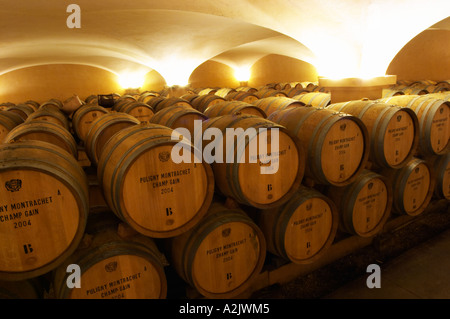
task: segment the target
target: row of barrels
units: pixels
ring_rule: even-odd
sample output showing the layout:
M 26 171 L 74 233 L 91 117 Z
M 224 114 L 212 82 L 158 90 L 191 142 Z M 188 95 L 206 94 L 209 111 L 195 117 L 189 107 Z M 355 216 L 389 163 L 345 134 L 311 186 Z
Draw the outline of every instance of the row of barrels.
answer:
M 333 185 L 327 187 L 331 190 L 324 192 L 330 196 L 326 197 L 316 190 L 309 188 L 305 188 L 297 183 L 298 189 L 294 191 L 290 195 L 285 197 L 284 202 L 280 201 L 272 207 L 266 206 L 262 206 L 262 211 L 256 215 L 258 222 L 256 228 L 254 222 L 247 218 L 246 221 L 254 223 L 249 226 L 241 225 L 242 231 L 236 230 L 239 235 L 235 238 L 235 225 L 237 222 L 232 218 L 220 229 L 216 228 L 217 224 L 224 225 L 223 213 L 217 214 L 212 213 L 211 215 L 216 215 L 216 219 L 212 218 L 211 222 L 214 226 L 206 227 L 206 216 L 210 216 L 213 205 L 206 205 L 208 214 L 205 213 L 204 217 L 200 218 L 190 230 L 186 230 L 175 236 L 170 235 L 169 242 L 176 243 L 173 247 L 179 252 L 179 259 L 182 254 L 185 261 L 176 260 L 178 258 L 171 258 L 171 264 L 177 267 L 179 274 L 189 282 L 205 295 L 210 297 L 229 296 L 239 292 L 243 289 L 250 280 L 249 279 L 261 269 L 265 251 L 264 247 L 267 241 L 267 249 L 272 252 L 283 255 L 283 251 L 287 257 L 296 262 L 309 262 L 313 260 L 313 256 L 320 256 L 319 252 L 324 252 L 331 243 L 333 239 L 338 224 L 336 216 L 338 210 L 332 206 L 338 204 L 339 211 L 343 211 L 342 202 L 347 203 L 349 201 L 343 201 L 339 204 L 339 200 L 345 196 L 336 196 L 333 201 L 328 200 L 334 195 L 348 187 L 343 188 L 333 189 Z M 145 172 L 150 163 L 162 171 L 166 170 L 159 164 L 168 162 L 167 153 L 170 149 L 166 150 L 161 149 L 161 152 L 156 152 L 153 154 L 147 154 L 149 157 L 140 157 L 135 154 L 132 156 L 134 149 L 141 147 L 141 153 L 145 148 L 145 141 L 151 141 L 154 146 L 155 138 L 159 139 L 165 136 L 164 144 L 170 140 L 166 137 L 171 137 L 173 133 L 168 130 L 166 126 L 160 127 L 157 125 L 141 124 L 136 121 L 129 127 L 120 129 L 118 133 L 108 139 L 106 144 L 111 145 L 115 143 L 108 140 L 115 140 L 116 147 L 110 147 L 107 155 L 103 155 L 103 150 L 100 157 L 105 156 L 104 163 L 110 163 L 109 168 L 104 165 L 95 165 L 102 168 L 98 171 L 103 171 L 99 176 L 109 175 L 108 180 L 113 181 L 118 180 L 124 183 L 128 183 L 125 188 L 118 187 L 110 192 L 109 206 L 114 207 L 114 213 L 123 208 L 125 209 L 118 215 L 122 218 L 134 210 L 145 209 L 144 205 L 149 206 L 153 205 L 152 198 L 147 191 L 143 195 L 138 193 L 138 187 L 135 185 L 146 184 L 151 187 L 155 188 L 154 182 L 161 182 L 156 184 L 156 188 L 170 185 L 170 180 L 166 183 L 162 180 L 163 174 L 151 173 L 153 174 L 146 173 L 142 175 L 141 173 Z M 386 199 L 385 204 L 379 204 L 384 208 L 388 207 L 392 197 L 388 190 L 389 187 L 382 188 L 384 178 L 377 174 L 375 179 L 367 177 L 374 173 L 364 171 L 358 166 L 359 173 L 355 175 L 355 177 L 352 182 L 347 184 L 349 188 L 353 190 L 352 197 L 361 205 L 366 205 L 366 210 L 375 209 L 378 198 Z M 316 228 L 319 229 L 324 225 L 325 235 L 321 236 L 319 240 L 314 241 L 305 237 L 305 242 L 300 245 L 295 244 L 295 240 L 285 243 L 275 243 L 274 240 L 284 239 L 280 234 L 287 234 L 286 230 L 277 230 L 279 234 L 275 236 L 273 232 L 265 232 L 262 237 L 260 230 L 274 230 L 274 225 L 275 213 L 267 213 L 269 210 L 283 212 L 285 218 L 276 222 L 281 228 L 291 224 L 286 221 L 293 217 L 292 224 L 303 230 L 305 234 L 316 235 Z M 282 153 L 283 149 L 277 159 L 280 161 L 280 168 L 286 166 L 288 170 L 281 171 L 279 176 L 285 177 L 290 175 L 292 180 L 297 180 L 291 176 L 295 176 L 295 166 L 297 166 L 297 171 L 302 171 L 301 164 L 302 153 L 297 151 L 297 159 L 295 159 L 295 152 L 290 152 L 291 156 L 290 160 L 283 161 L 283 155 L 287 157 L 288 152 Z M 175 204 L 178 200 L 183 203 L 183 210 L 187 203 L 194 202 L 186 208 L 190 208 L 191 206 L 200 205 L 201 200 L 197 200 L 195 195 L 202 194 L 201 186 L 206 184 L 201 182 L 201 178 L 194 176 L 194 180 L 189 180 L 187 184 L 191 185 L 192 192 L 189 198 L 179 198 L 179 196 L 175 196 L 169 201 Z M 249 175 L 244 180 L 249 181 L 250 186 L 247 194 L 240 189 L 240 193 L 245 200 L 245 195 L 253 195 L 252 192 L 257 192 L 256 186 L 259 184 L 268 190 L 272 190 L 278 186 L 276 183 L 260 183 L 256 177 L 258 171 L 249 169 Z M 180 176 L 189 175 L 203 175 L 195 173 L 195 168 L 194 166 L 180 168 L 167 170 L 168 174 L 163 175 L 171 178 L 174 186 L 183 183 L 182 179 L 173 179 L 174 175 Z M 179 207 L 164 207 L 163 205 L 161 215 L 169 217 L 164 224 L 157 227 L 162 227 L 175 224 L 187 216 L 179 216 L 175 213 L 180 211 Z M 343 142 L 351 142 L 357 139 L 352 137 L 340 138 L 338 134 L 335 139 L 325 139 L 329 146 L 330 144 L 339 146 L 335 150 L 347 150 L 351 144 Z M 255 116 L 240 116 L 237 121 L 236 115 L 228 115 L 223 118 L 233 119 L 234 122 L 240 122 L 241 127 L 247 125 L 251 126 L 255 121 Z M 414 173 L 418 174 L 422 172 L 421 167 L 416 171 L 417 162 L 409 162 L 404 166 L 407 177 Z M 301 144 L 293 142 L 295 136 L 287 130 L 283 138 L 287 142 L 284 142 L 288 149 Z M 407 178 L 408 182 L 404 185 L 413 185 L 412 188 L 420 188 L 421 182 L 427 179 L 426 177 L 420 176 L 411 179 Z M 388 214 L 382 214 L 382 217 L 367 216 L 361 219 L 365 220 L 366 226 L 369 219 L 371 223 L 382 224 Z M 84 292 L 86 298 L 92 291 L 93 295 L 98 292 L 97 296 L 100 296 L 104 286 L 99 284 Z M 210 264 L 215 262 L 219 264 L 213 268 L 218 272 L 208 276 L 208 269 L 204 268 L 205 264 Z M 232 169 L 228 175 L 214 171 L 212 175 L 216 182 L 216 176 L 223 174 L 227 177 L 234 177 Z M 35 252 L 36 246 L 34 243 L 30 246 L 24 245 L 24 250 L 28 249 L 29 253 Z M 44 205 L 54 204 L 57 198 L 52 196 L 46 196 L 52 200 L 46 200 Z M 120 290 L 119 286 L 107 291 L 111 296 L 119 296 L 111 291 L 116 292 Z M 49 179 L 41 184 L 42 187 L 54 184 L 53 180 Z M 363 192 L 369 192 L 368 195 L 355 195 L 355 189 Z M 364 131 L 364 126 L 359 126 L 355 124 L 353 131 L 358 130 Z M 114 263 L 110 264 L 111 262 L 104 266 L 103 268 L 107 269 L 114 268 Z M 212 234 L 207 236 L 208 240 L 203 239 L 198 237 L 199 234 Z M 227 127 L 230 120 L 221 120 L 223 127 Z M 183 246 L 183 244 L 187 245 L 192 248 L 190 255 L 186 253 L 188 247 Z M 37 161 L 42 163 L 49 160 L 37 157 Z M 299 107 L 295 109 L 305 109 L 312 110 L 315 108 L 305 107 L 307 108 Z M 144 218 L 137 216 L 132 217 L 134 221 L 139 221 L 139 218 Z M 325 130 L 334 122 L 330 122 L 329 124 L 319 131 Z M 405 181 L 405 172 L 402 177 L 397 180 L 401 181 Z M 268 192 L 261 192 L 263 196 L 260 197 L 261 201 Z M 272 194 L 271 199 L 276 200 L 278 195 Z M 258 118 L 257 122 L 263 122 L 267 125 L 269 123 Z M 353 229 L 357 228 L 356 223 L 351 221 Z M 404 189 L 402 184 L 394 188 L 397 189 Z M 127 166 L 131 163 L 137 163 L 135 167 Z M 112 183 L 102 184 L 104 186 L 111 187 Z M 129 199 L 127 203 L 122 202 L 124 197 Z M 302 210 L 304 214 L 315 214 L 306 217 L 302 215 Z M 60 185 L 56 194 L 61 192 L 62 187 Z M 309 127 L 317 127 L 317 119 L 315 123 Z M 359 153 L 365 153 L 361 149 L 361 145 L 359 145 Z M 218 204 L 213 207 L 221 207 L 223 211 L 223 205 Z M 368 235 L 367 229 L 371 227 L 365 226 L 364 230 Z M 340 124 L 338 132 L 347 130 L 342 129 Z M 203 167 L 203 171 L 207 171 L 203 164 L 198 166 Z M 24 153 L 29 153 L 33 147 L 31 147 Z M 419 200 L 415 197 L 415 205 L 417 205 Z M 177 256 L 176 253 L 170 253 L 169 256 Z M 100 117 L 102 120 L 108 117 L 104 115 Z M 92 123 L 92 133 L 96 124 Z M 343 141 L 342 148 L 339 143 L 342 138 Z M 354 186 L 357 181 L 359 181 L 359 187 Z M 304 201 L 309 196 L 312 201 Z M 44 201 L 42 200 L 37 202 L 40 206 Z M 297 238 L 293 232 L 291 239 Z M 320 138 L 316 140 L 320 142 L 325 138 Z M 130 175 L 120 174 L 126 171 Z M 14 183 L 12 182 L 10 187 L 14 189 Z M 304 204 L 302 209 L 295 210 L 299 207 Z M 325 122 L 325 116 L 320 122 Z M 358 178 L 365 180 L 365 182 L 361 182 Z M 247 199 L 246 205 L 251 204 Z M 217 278 L 217 282 L 211 279 L 212 278 Z M 20 182 L 16 181 L 16 184 L 23 184 Z M 351 126 L 350 121 L 346 126 Z M 367 150 L 367 145 L 362 148 Z M 16 142 L 10 145 L 18 145 Z M 45 148 L 41 144 L 40 149 Z M 395 170 L 400 174 L 401 170 Z M 143 204 L 142 198 L 146 198 Z M 77 224 L 73 220 L 71 224 Z M 294 212 L 299 215 L 293 216 Z M 110 114 L 118 115 L 116 112 Z M 211 189 L 209 183 L 207 188 Z M 236 268 L 229 266 L 233 264 Z M 216 124 L 220 124 L 217 119 Z M 392 173 L 387 176 L 392 177 Z M 181 195 L 181 191 L 176 195 Z M 311 207 L 318 208 L 312 210 Z M 344 225 L 341 221 L 339 225 Z M 255 250 L 255 246 L 260 248 Z M 68 205 L 67 209 L 72 208 Z M 243 252 L 242 257 L 239 253 Z M 271 125 L 276 122 L 270 122 Z M 189 140 L 184 142 L 188 144 Z M 243 200 L 236 197 L 237 200 Z M 158 291 L 164 291 L 163 288 Z M 265 200 L 269 199 L 268 195 Z M 249 261 L 250 257 L 254 258 Z M 282 182 L 286 182 L 284 178 Z M 231 187 L 228 191 L 232 191 Z M 369 193 L 373 190 L 373 194 Z M 412 194 L 404 194 L 408 196 Z M 169 249 L 166 251 L 174 251 Z M 299 256 L 303 253 L 303 257 Z M 240 259 L 244 257 L 248 259 Z M 122 278 L 130 278 L 125 276 Z M 99 150 L 103 149 L 100 146 Z M 115 164 L 120 163 L 120 166 Z M 368 179 L 371 182 L 366 182 Z M 125 193 L 124 189 L 128 190 Z M 14 201 L 19 203 L 19 200 Z M 12 209 L 12 204 L 9 209 Z M 363 184 L 367 186 L 362 187 Z M 426 193 L 428 197 L 429 192 Z M 137 179 L 139 182 L 136 184 Z M 343 228 L 352 229 L 347 227 Z M 336 140 L 340 140 L 335 143 Z M 365 165 L 359 165 L 362 167 Z M 102 177 L 100 180 L 104 180 Z M 427 183 L 423 182 L 423 185 Z M 347 220 L 353 220 L 351 218 Z M 193 244 L 195 241 L 196 245 Z M 155 135 L 151 133 L 156 133 Z M 11 157 L 16 158 L 16 156 Z M 286 174 L 288 172 L 291 174 Z M 354 210 L 354 212 L 359 210 Z M 364 234 L 364 232 L 359 233 Z M 222 242 L 227 240 L 227 242 Z M 209 288 L 204 288 L 209 286 Z M 117 288 L 118 290 L 113 290 Z
M 437 94 L 441 93 L 443 94 L 450 91 L 450 81 L 430 81 L 399 81 L 394 85 L 386 89 L 383 89 L 383 97 L 388 97 L 400 95 L 414 95 Z

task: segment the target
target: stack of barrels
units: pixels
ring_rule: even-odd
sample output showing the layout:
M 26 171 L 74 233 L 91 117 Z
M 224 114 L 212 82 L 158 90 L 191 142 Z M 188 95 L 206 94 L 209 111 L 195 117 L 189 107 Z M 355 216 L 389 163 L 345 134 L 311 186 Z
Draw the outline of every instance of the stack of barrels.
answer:
M 247 293 L 270 257 L 298 264 L 312 263 L 324 256 L 339 235 L 370 237 L 381 232 L 391 213 L 416 216 L 423 212 L 433 198 L 450 200 L 450 174 L 449 153 L 450 117 L 449 102 L 436 97 L 420 95 L 401 95 L 379 100 L 362 100 L 331 104 L 330 94 L 313 83 L 296 82 L 272 84 L 261 88 L 207 88 L 192 90 L 178 97 L 150 91 L 132 95 L 90 95 L 73 111 L 66 111 L 65 102 L 53 99 L 40 104 L 34 101 L 18 104 L 4 104 L 0 113 L 0 179 L 5 188 L 0 194 L 0 232 L 4 239 L 0 247 L 0 288 L 14 294 L 13 284 L 30 287 L 27 295 L 37 296 L 35 278 L 44 278 L 51 298 L 167 298 L 173 292 L 170 283 L 174 276 L 199 295 L 207 298 L 233 298 Z

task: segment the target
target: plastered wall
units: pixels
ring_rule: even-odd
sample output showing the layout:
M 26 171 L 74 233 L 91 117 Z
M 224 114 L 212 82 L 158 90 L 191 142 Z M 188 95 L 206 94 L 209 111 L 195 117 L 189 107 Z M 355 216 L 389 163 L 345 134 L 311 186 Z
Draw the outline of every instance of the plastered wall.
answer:
M 53 98 L 64 100 L 76 93 L 82 100 L 91 94 L 108 94 L 114 92 L 118 92 L 122 90 L 117 83 L 117 76 L 109 71 L 91 66 L 64 64 L 57 64 L 53 65 L 44 65 L 36 66 L 20 69 L 6 73 L 0 76 L 0 103 L 6 102 L 19 103 L 29 100 L 34 100 L 41 103 Z
M 426 30 L 419 34 L 403 47 L 391 62 L 387 70 L 386 74 L 390 74 L 397 75 L 397 80 L 433 80 L 437 81 L 450 79 L 450 30 L 430 29 L 432 30 Z
M 252 68 L 252 76 L 249 82 L 249 86 L 258 87 L 274 82 L 318 81 L 317 75 L 318 76 L 316 68 L 312 65 L 301 60 L 279 55 L 272 54 L 262 58 L 255 63 Z

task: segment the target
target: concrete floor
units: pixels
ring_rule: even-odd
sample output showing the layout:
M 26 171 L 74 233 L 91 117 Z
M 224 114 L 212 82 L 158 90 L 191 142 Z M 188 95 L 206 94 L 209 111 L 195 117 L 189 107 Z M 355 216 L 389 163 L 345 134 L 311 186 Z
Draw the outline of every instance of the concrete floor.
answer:
M 447 230 L 417 246 L 410 249 L 391 260 L 380 265 L 380 288 L 368 288 L 366 282 L 373 272 L 369 272 L 365 275 L 341 287 L 324 297 L 326 299 L 450 299 L 450 230 Z

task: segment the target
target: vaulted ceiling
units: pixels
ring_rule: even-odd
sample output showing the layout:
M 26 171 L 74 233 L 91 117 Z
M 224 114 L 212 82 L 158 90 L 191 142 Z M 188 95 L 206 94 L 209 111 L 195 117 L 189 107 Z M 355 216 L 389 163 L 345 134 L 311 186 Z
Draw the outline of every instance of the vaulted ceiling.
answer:
M 390 62 L 403 46 L 418 34 L 428 28 L 450 29 L 450 1 L 446 0 L 308 0 L 135 0 L 131 1 L 115 0 L 75 0 L 71 2 L 58 0 L 0 0 L 0 74 L 30 66 L 63 63 L 90 65 L 106 69 L 117 74 L 134 71 L 145 73 L 153 69 L 160 73 L 168 82 L 185 81 L 196 67 L 209 59 L 224 63 L 234 68 L 249 67 L 262 57 L 269 54 L 285 55 L 311 63 L 318 69 L 320 75 L 335 76 L 383 75 Z M 68 28 L 67 21 L 75 12 L 66 10 L 72 2 L 80 7 L 80 28 Z

